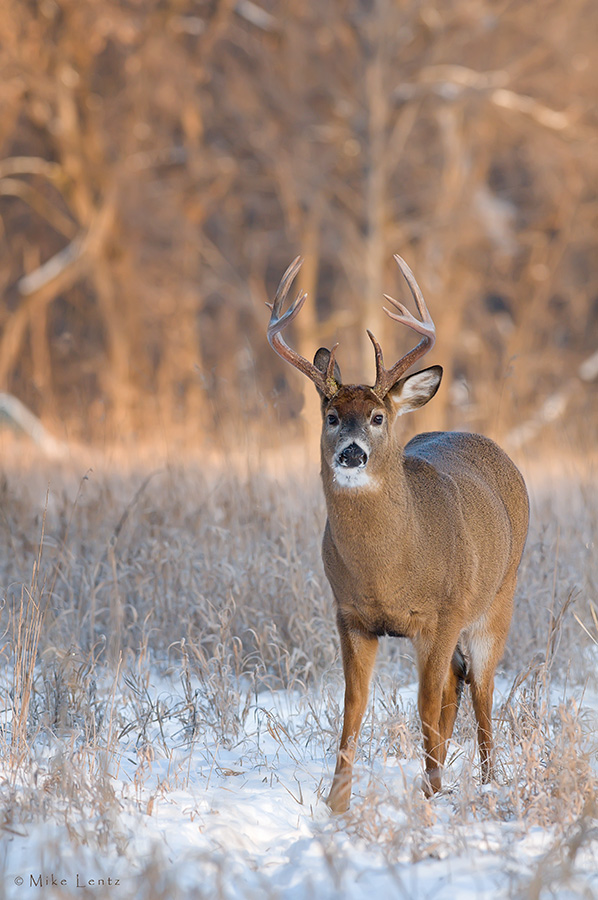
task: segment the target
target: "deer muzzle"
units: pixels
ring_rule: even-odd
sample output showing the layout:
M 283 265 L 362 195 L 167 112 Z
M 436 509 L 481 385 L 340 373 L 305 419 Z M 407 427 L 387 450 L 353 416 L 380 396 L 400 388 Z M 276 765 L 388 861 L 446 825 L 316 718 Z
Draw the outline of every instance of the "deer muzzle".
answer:
M 338 454 L 337 459 L 338 465 L 347 468 L 356 468 L 365 466 L 368 458 L 366 451 L 356 443 L 353 442 L 347 446 Z

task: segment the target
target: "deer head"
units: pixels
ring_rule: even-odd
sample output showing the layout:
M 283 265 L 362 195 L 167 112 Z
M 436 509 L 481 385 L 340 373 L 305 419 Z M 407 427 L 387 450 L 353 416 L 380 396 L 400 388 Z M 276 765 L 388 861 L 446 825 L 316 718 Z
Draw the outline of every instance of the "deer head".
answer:
M 289 347 L 280 333 L 298 314 L 306 298 L 306 293 L 299 294 L 290 308 L 283 315 L 282 310 L 292 282 L 303 262 L 298 256 L 283 275 L 271 308 L 272 312 L 267 334 L 270 344 L 279 355 L 313 381 L 321 397 L 322 423 L 322 459 L 334 486 L 339 488 L 372 487 L 380 484 L 380 476 L 387 470 L 387 458 L 394 448 L 393 425 L 398 416 L 421 407 L 435 395 L 441 381 L 442 367 L 435 366 L 405 377 L 405 372 L 434 346 L 435 328 L 421 291 L 407 263 L 397 254 L 395 259 L 409 286 L 421 318 L 415 318 L 403 304 L 388 295 L 384 297 L 399 313 L 383 308 L 390 318 L 410 328 L 421 336 L 420 342 L 389 369 L 385 369 L 381 347 L 372 333 L 367 332 L 374 348 L 376 365 L 376 378 L 374 386 L 344 385 L 336 358 L 337 343 L 331 350 L 319 348 L 312 364 Z

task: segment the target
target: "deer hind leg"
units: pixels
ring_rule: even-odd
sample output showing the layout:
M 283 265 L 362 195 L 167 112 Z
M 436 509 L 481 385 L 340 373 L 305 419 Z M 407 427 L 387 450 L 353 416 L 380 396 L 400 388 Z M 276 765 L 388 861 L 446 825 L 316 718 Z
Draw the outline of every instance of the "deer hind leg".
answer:
M 368 699 L 370 682 L 378 647 L 378 637 L 369 634 L 347 629 L 340 618 L 338 623 L 345 681 L 344 721 L 334 777 L 330 792 L 326 801 L 332 812 L 338 814 L 346 811 L 349 807 L 351 791 L 352 773 L 356 744 Z
M 494 683 L 494 673 L 488 673 L 483 677 L 471 683 L 472 700 L 477 724 L 477 734 L 481 765 L 482 783 L 489 783 L 494 776 L 492 720 L 492 703 Z
M 468 679 L 470 683 L 473 707 L 477 725 L 477 733 L 483 783 L 489 783 L 494 776 L 492 711 L 495 670 L 504 650 L 510 624 L 515 586 L 515 578 L 509 578 L 501 587 L 490 610 L 467 632 L 466 643 L 470 661 L 470 670 Z

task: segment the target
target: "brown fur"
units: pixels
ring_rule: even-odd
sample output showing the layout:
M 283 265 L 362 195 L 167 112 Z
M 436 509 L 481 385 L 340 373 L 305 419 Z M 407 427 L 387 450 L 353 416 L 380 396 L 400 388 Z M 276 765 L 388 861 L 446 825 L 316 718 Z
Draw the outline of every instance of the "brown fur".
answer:
M 468 679 L 471 685 L 484 781 L 492 775 L 492 736 L 491 715 L 494 671 L 503 651 L 511 619 L 516 574 L 526 538 L 528 523 L 528 498 L 523 479 L 515 466 L 495 443 L 477 434 L 437 433 L 419 435 L 402 448 L 392 430 L 395 415 L 400 409 L 400 390 L 396 406 L 390 395 L 381 400 L 363 386 L 345 386 L 329 401 L 323 401 L 324 420 L 321 443 L 322 477 L 328 515 L 323 542 L 323 564 L 335 597 L 346 685 L 344 722 L 335 774 L 328 802 L 334 813 L 348 809 L 355 747 L 367 701 L 379 634 L 390 633 L 410 637 L 415 646 L 420 676 L 419 703 L 426 758 L 426 794 L 441 788 L 441 773 L 465 675 L 465 663 L 458 643 L 464 647 L 471 661 Z M 353 437 L 372 446 L 367 465 L 373 484 L 363 487 L 338 487 L 332 469 L 339 444 Z M 374 429 L 368 424 L 375 408 L 385 412 L 385 427 Z M 341 419 L 339 428 L 329 429 L 326 418 L 331 409 Z
M 440 790 L 442 768 L 455 721 L 464 680 L 470 683 L 484 780 L 492 776 L 492 699 L 495 668 L 503 652 L 511 618 L 516 576 L 527 533 L 529 512 L 527 492 L 520 473 L 498 445 L 476 434 L 436 433 L 419 435 L 402 448 L 392 429 L 397 416 L 422 406 L 435 395 L 443 372 L 438 365 L 404 378 L 404 373 L 434 345 L 436 331 L 422 294 L 408 265 L 396 254 L 395 259 L 411 290 L 420 318 L 416 319 L 399 301 L 384 297 L 398 313 L 385 309 L 389 316 L 421 336 L 419 344 L 387 370 L 384 366 L 381 347 L 369 331 L 376 358 L 376 385 L 344 385 L 332 351 L 320 347 L 312 364 L 286 345 L 280 333 L 299 312 L 306 296 L 301 294 L 284 314 L 283 305 L 301 261 L 298 257 L 283 275 L 273 305 L 267 336 L 275 352 L 314 382 L 322 400 L 321 472 L 328 513 L 322 548 L 325 571 L 335 597 L 346 688 L 343 730 L 328 804 L 335 813 L 349 807 L 353 761 L 380 635 L 409 636 L 416 650 L 420 680 L 418 701 L 424 741 L 427 795 Z M 461 646 L 471 663 L 467 672 Z

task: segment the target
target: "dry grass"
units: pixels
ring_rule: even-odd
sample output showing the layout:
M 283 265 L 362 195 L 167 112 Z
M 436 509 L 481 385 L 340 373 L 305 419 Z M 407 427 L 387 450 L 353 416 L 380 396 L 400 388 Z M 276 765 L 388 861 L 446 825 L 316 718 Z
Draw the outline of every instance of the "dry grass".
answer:
M 140 815 L 151 815 L 155 801 L 188 784 L 192 754 L 210 742 L 232 749 L 247 732 L 247 723 L 264 691 L 290 691 L 302 716 L 295 724 L 268 712 L 261 726 L 294 759 L 331 758 L 340 731 L 342 682 L 331 600 L 318 557 L 324 510 L 316 477 L 307 471 L 299 477 L 255 473 L 236 474 L 232 466 L 188 466 L 145 471 L 65 469 L 46 470 L 7 467 L 1 480 L 0 569 L 4 595 L 2 651 L 4 707 L 0 719 L 2 756 L 0 827 L 9 835 L 44 821 L 65 828 L 71 847 L 97 861 L 106 853 L 130 857 L 134 843 L 122 812 L 131 802 Z M 418 717 L 400 689 L 416 680 L 408 643 L 384 640 L 371 704 L 361 739 L 360 795 L 348 819 L 327 824 L 317 835 L 336 880 L 335 847 L 346 832 L 384 856 L 390 866 L 456 852 L 467 843 L 472 821 L 488 842 L 506 822 L 513 842 L 535 825 L 549 830 L 551 851 L 533 874 L 514 879 L 512 896 L 545 897 L 546 884 L 567 885 L 575 876 L 575 860 L 596 838 L 598 732 L 595 713 L 598 492 L 582 478 L 557 493 L 542 487 L 535 491 L 532 527 L 521 571 L 515 620 L 500 678 L 504 695 L 496 707 L 499 782 L 487 791 L 478 784 L 473 717 L 467 697 L 457 722 L 445 805 L 424 801 L 415 777 L 421 755 Z M 136 873 L 137 897 L 184 896 L 165 870 L 155 877 L 140 864 Z M 126 754 L 137 761 L 127 797 L 117 795 L 114 785 Z M 226 897 L 226 858 L 213 877 Z M 156 780 L 156 759 L 169 763 Z M 276 763 L 270 763 L 270 778 L 277 778 Z M 445 822 L 447 795 L 451 813 Z

